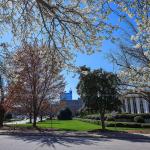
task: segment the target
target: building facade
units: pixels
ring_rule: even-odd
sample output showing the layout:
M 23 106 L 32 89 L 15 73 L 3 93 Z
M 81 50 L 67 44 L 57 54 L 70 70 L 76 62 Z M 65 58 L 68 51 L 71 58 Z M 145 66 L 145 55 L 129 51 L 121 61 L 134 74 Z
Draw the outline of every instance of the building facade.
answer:
M 128 93 L 122 100 L 123 105 L 122 110 L 122 112 L 134 114 L 146 113 L 150 113 L 150 103 L 141 96 L 139 94 L 135 93 Z
M 65 92 L 61 93 L 60 98 L 60 100 L 72 100 L 72 90 L 68 91 L 70 92 Z
M 64 107 L 68 107 L 72 112 L 74 116 L 75 115 L 78 113 L 78 109 L 79 111 L 82 107 L 83 103 L 80 99 L 76 100 L 61 100 L 61 102 L 65 104 Z
M 73 115 L 77 114 L 78 110 L 82 107 L 83 103 L 80 99 L 74 100 L 72 98 L 72 90 L 68 91 L 70 92 L 65 92 L 60 95 L 60 105 L 62 103 L 66 105 L 63 106 L 64 108 L 67 107 L 72 111 Z

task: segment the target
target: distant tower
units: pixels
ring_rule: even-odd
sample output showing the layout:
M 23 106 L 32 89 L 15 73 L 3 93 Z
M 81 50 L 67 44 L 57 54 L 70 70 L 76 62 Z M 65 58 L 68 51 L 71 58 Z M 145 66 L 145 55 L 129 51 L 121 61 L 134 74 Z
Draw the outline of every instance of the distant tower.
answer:
M 72 100 L 72 91 L 71 88 L 69 92 L 63 92 L 60 96 L 60 100 Z
M 72 90 L 70 88 L 69 95 L 69 99 L 72 100 Z

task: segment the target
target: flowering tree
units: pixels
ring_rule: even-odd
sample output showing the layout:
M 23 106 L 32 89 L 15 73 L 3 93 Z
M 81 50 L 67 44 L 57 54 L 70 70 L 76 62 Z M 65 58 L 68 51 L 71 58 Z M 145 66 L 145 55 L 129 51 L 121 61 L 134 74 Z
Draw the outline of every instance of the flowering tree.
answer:
M 44 102 L 45 101 L 53 99 L 56 99 L 59 95 L 64 89 L 64 82 L 63 77 L 60 73 L 63 66 L 63 62 L 61 58 L 55 50 L 51 50 L 51 52 L 49 51 L 47 46 L 43 44 L 44 45 L 40 46 L 35 41 L 33 44 L 29 44 L 25 43 L 18 49 L 17 49 L 9 66 L 11 66 L 12 70 L 11 74 L 12 78 L 12 85 L 15 84 L 15 90 L 16 90 L 16 86 L 20 86 L 17 90 L 20 90 L 13 93 L 16 95 L 14 96 L 19 98 L 20 104 L 17 106 L 23 105 L 25 104 L 29 109 L 32 110 L 33 118 L 33 126 L 36 126 L 36 121 L 37 117 L 39 114 L 41 107 Z M 23 98 L 23 102 L 22 104 L 22 100 Z
M 0 11 L 1 33 L 6 30 L 6 28 L 10 29 L 13 34 L 13 38 L 17 38 L 18 42 L 25 39 L 29 41 L 36 37 L 37 38 L 42 39 L 47 42 L 48 46 L 52 46 L 64 56 L 69 59 L 68 53 L 70 49 L 77 49 L 82 51 L 86 51 L 90 53 L 97 47 L 99 49 L 100 44 L 103 39 L 103 36 L 97 33 L 103 33 L 106 25 L 109 29 L 113 29 L 103 21 L 103 17 L 107 16 L 107 11 L 106 13 L 102 11 L 103 7 L 103 3 L 96 0 L 90 1 L 92 0 L 83 1 L 85 0 L 72 0 L 68 1 L 64 0 L 29 0 L 31 1 L 25 0 L 22 1 L 18 0 L 0 0 Z M 92 45 L 95 45 L 93 50 Z
M 146 67 L 142 68 L 136 68 L 136 70 L 130 69 L 129 68 L 127 73 L 127 71 L 121 71 L 119 74 L 119 76 L 122 81 L 122 86 L 124 86 L 123 91 L 126 92 L 126 90 L 130 90 L 140 95 L 146 100 L 149 102 L 150 102 L 150 72 L 149 74 L 150 68 Z
M 112 62 L 116 64 L 120 67 L 121 71 L 119 74 L 124 86 L 126 85 L 126 89 L 136 90 L 137 92 L 137 86 L 138 88 L 138 92 L 141 91 L 140 93 L 144 96 L 146 95 L 149 100 L 148 92 L 144 91 L 145 87 L 149 88 L 149 75 L 150 53 L 150 20 L 149 16 L 150 10 L 150 3 L 148 0 L 142 1 L 137 0 L 129 1 L 120 1 L 110 0 L 119 6 L 114 11 L 114 13 L 120 17 L 121 21 L 125 23 L 123 26 L 120 22 L 120 26 L 117 28 L 121 30 L 122 30 L 124 34 L 122 34 L 121 39 L 117 41 L 117 48 L 118 50 L 113 51 L 109 56 Z
M 117 30 L 122 31 L 132 39 L 133 45 L 137 48 L 142 46 L 145 49 L 149 49 L 149 33 L 150 29 L 149 14 L 150 4 L 149 0 L 140 1 L 138 0 L 72 0 L 68 1 L 64 0 L 22 0 L 24 1 L 16 0 L 0 0 L 0 16 L 1 34 L 4 34 L 7 29 L 11 31 L 13 35 L 13 39 L 17 39 L 17 44 L 19 44 L 19 41 L 31 41 L 34 37 L 41 39 L 46 42 L 50 47 L 54 47 L 64 58 L 66 62 L 72 59 L 74 50 L 78 50 L 90 53 L 94 52 L 96 48 L 100 49 L 101 42 L 105 39 L 110 39 L 113 41 L 119 38 L 116 34 L 113 37 L 112 33 Z M 115 23 L 112 19 L 112 14 L 116 16 L 120 22 Z M 128 24 L 130 31 L 125 28 L 124 24 Z

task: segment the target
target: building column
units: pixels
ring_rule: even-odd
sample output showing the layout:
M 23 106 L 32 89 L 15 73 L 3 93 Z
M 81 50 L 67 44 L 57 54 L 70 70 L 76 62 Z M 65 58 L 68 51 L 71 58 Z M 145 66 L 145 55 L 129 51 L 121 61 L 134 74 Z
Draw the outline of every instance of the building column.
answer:
M 131 109 L 131 113 L 134 114 L 134 109 L 133 104 L 133 100 L 134 99 L 130 98 L 130 103 Z
M 138 114 L 141 113 L 140 106 L 140 99 L 141 98 L 137 97 L 136 100 L 137 112 Z
M 127 99 L 125 99 L 125 109 L 126 113 L 130 112 L 128 110 L 128 106 Z
M 144 113 L 148 113 L 149 112 L 148 109 L 148 102 L 147 101 L 143 99 L 144 104 L 143 102 L 144 109 Z
M 148 108 L 148 113 L 150 113 L 150 102 L 147 102 Z

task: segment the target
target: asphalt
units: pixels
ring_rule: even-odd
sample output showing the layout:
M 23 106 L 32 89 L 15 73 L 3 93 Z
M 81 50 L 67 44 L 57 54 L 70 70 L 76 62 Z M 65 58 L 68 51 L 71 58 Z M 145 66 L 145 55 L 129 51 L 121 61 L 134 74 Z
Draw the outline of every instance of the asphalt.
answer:
M 40 135 L 38 136 L 31 136 L 17 135 L 13 134 L 15 135 L 0 135 L 0 150 L 142 150 L 149 150 L 150 148 L 150 140 L 148 139 L 135 139 L 123 138 L 125 139 L 118 138 L 112 139 L 114 138 L 100 138 L 80 137 L 67 137 L 47 136 Z
M 0 135 L 11 135 L 28 136 L 47 136 L 64 137 L 75 137 L 92 138 L 107 138 L 124 139 L 145 139 L 150 141 L 150 134 L 136 134 L 124 132 L 93 132 L 95 133 L 88 132 L 68 131 L 43 131 L 33 130 L 35 131 L 29 130 L 22 131 L 20 130 L 0 130 Z

